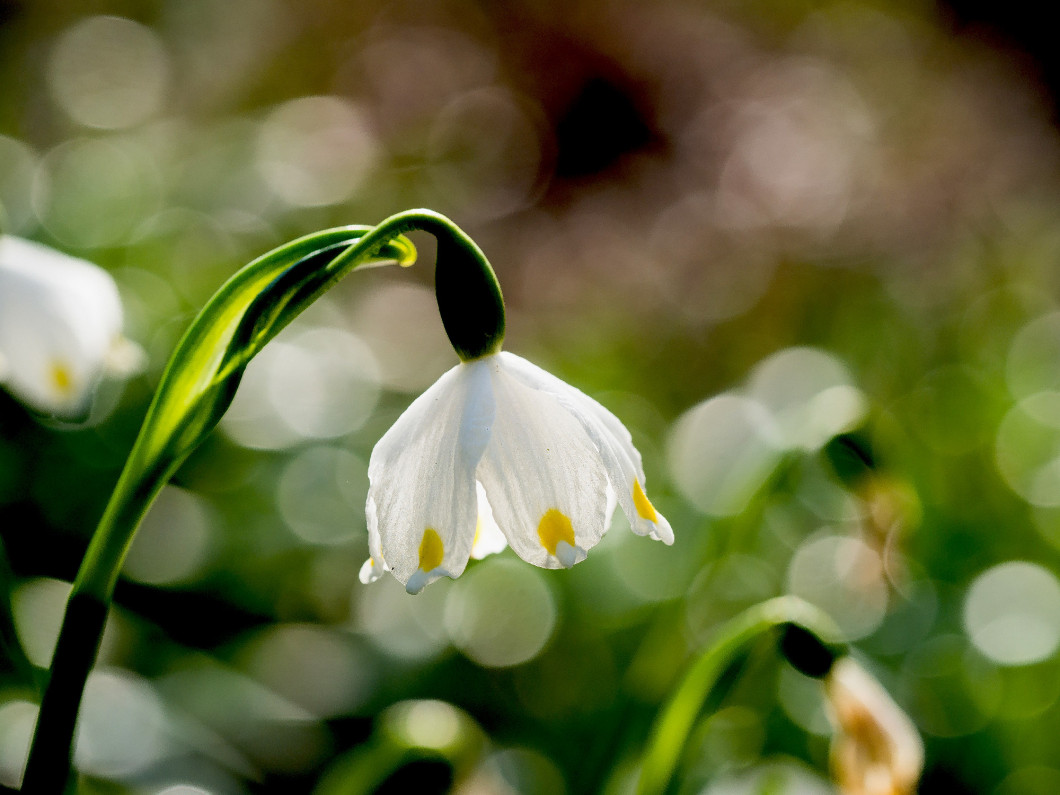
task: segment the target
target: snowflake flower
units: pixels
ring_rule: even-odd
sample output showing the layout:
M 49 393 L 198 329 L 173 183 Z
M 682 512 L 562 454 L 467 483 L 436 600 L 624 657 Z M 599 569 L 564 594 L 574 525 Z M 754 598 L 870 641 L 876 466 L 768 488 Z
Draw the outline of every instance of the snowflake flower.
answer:
M 924 765 L 924 750 L 922 741 L 913 723 L 874 678 L 849 656 L 835 663 L 825 680 L 829 712 L 837 731 L 831 750 L 832 767 L 839 789 L 846 795 L 909 795 L 915 792 Z
M 641 459 L 628 431 L 614 415 L 590 397 L 518 356 L 501 351 L 459 363 L 418 398 L 376 445 L 370 460 L 367 514 L 371 557 L 360 572 L 363 583 L 373 581 L 389 570 L 413 594 L 441 576 L 458 577 L 470 558 L 501 550 L 506 542 L 524 560 L 545 568 L 570 567 L 581 561 L 607 530 L 617 502 L 635 532 L 672 544 L 672 527 L 646 497 Z
M 15 397 L 39 412 L 66 417 L 84 415 L 94 389 L 103 374 L 129 374 L 142 366 L 143 350 L 122 336 L 122 310 L 116 285 L 110 275 L 91 263 L 64 254 L 37 243 L 6 235 L 0 237 L 0 381 Z

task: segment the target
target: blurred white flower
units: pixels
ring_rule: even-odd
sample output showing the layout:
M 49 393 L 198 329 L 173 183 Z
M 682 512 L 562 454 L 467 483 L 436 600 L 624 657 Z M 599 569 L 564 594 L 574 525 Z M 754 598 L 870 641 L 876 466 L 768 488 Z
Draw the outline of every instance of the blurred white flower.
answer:
M 837 785 L 844 795 L 910 795 L 915 792 L 924 765 L 924 750 L 922 741 L 912 721 L 891 698 L 879 682 L 850 657 L 844 657 L 835 663 L 825 680 L 830 717 L 837 730 L 831 749 L 831 762 Z
M 408 408 L 374 448 L 369 465 L 370 486 L 366 510 L 371 558 L 361 570 L 361 581 L 371 582 L 389 570 L 413 594 L 441 576 L 459 577 L 471 556 L 478 557 L 503 548 L 504 540 L 526 561 L 545 568 L 569 567 L 582 560 L 608 529 L 616 503 L 621 506 L 635 532 L 672 544 L 673 534 L 669 524 L 644 495 L 644 470 L 628 431 L 614 415 L 588 396 L 516 355 L 500 352 L 461 363 L 446 373 Z
M 0 239 L 0 383 L 21 401 L 38 412 L 69 418 L 85 415 L 95 387 L 103 374 L 126 375 L 143 367 L 144 351 L 122 336 L 122 309 L 116 285 L 108 273 L 91 263 L 17 237 L 2 235 Z

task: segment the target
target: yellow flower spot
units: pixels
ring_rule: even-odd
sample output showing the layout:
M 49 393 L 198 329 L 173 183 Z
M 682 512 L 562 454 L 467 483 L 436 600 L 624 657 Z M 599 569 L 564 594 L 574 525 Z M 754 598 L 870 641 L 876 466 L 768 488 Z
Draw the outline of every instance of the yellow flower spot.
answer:
M 419 568 L 425 572 L 429 572 L 441 565 L 444 557 L 444 545 L 438 533 L 432 528 L 428 527 L 424 532 L 419 549 Z
M 643 518 L 655 523 L 659 520 L 654 507 L 647 497 L 638 480 L 635 480 L 633 490 L 633 501 L 638 514 Z
M 538 533 L 542 546 L 552 555 L 556 555 L 557 544 L 563 540 L 573 548 L 575 544 L 574 530 L 570 519 L 558 509 L 552 508 L 545 513 L 539 523 Z
M 53 386 L 58 393 L 64 397 L 69 396 L 73 389 L 73 375 L 66 363 L 60 360 L 53 360 L 51 366 L 49 375 Z

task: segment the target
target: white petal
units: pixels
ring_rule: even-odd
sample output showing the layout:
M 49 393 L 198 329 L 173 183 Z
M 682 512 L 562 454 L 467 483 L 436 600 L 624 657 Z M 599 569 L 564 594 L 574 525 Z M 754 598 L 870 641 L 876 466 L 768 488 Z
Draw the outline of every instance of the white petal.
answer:
M 478 519 L 474 541 L 471 552 L 471 557 L 477 560 L 502 551 L 507 547 L 507 542 L 495 519 L 484 488 L 481 483 L 477 481 L 476 486 L 478 509 Z
M 584 558 L 586 551 L 597 543 L 605 531 L 608 480 L 600 455 L 584 428 L 552 394 L 532 388 L 506 370 L 509 357 L 502 353 L 488 358 L 497 410 L 491 439 L 479 467 L 479 478 L 484 486 L 497 522 L 515 553 L 532 564 L 548 568 L 568 567 Z
M 370 557 L 362 566 L 359 572 L 359 578 L 362 583 L 366 584 L 377 581 L 388 569 L 382 555 L 378 524 L 378 515 L 373 497 L 369 496 L 366 503 L 366 516 L 369 538 L 369 549 Z
M 571 546 L 566 540 L 558 540 L 556 544 L 555 556 L 564 568 L 570 568 L 585 557 L 585 551 L 576 546 Z
M 384 565 L 413 593 L 440 576 L 456 577 L 463 571 L 470 556 L 478 513 L 475 470 L 490 436 L 494 408 L 487 365 L 480 361 L 461 364 L 446 373 L 408 408 L 374 448 L 369 465 L 370 487 L 366 512 L 372 556 L 377 566 Z
M 596 401 L 579 390 L 520 357 L 502 352 L 505 367 L 517 378 L 528 387 L 549 393 L 576 418 L 599 451 L 615 498 L 625 514 L 634 532 L 672 545 L 674 538 L 669 522 L 654 509 L 644 492 L 645 478 L 640 454 L 633 445 L 630 433 L 616 416 Z
M 9 236 L 0 236 L 0 351 L 7 360 L 5 383 L 17 397 L 38 410 L 67 415 L 81 412 L 103 371 L 110 348 L 120 336 L 122 313 L 117 288 L 109 274 L 92 264 L 31 242 Z
M 379 564 L 374 559 L 370 557 L 363 564 L 359 572 L 359 580 L 364 584 L 368 584 L 374 582 L 380 578 L 384 572 L 384 568 Z
M 147 353 L 140 345 L 120 335 L 113 339 L 105 355 L 103 363 L 105 372 L 114 376 L 127 376 L 141 372 L 147 364 Z

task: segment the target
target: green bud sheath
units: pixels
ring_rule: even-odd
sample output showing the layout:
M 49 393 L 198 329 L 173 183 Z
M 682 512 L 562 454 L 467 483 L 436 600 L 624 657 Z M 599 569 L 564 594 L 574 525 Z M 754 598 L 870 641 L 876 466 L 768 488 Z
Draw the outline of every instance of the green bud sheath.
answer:
M 792 666 L 805 675 L 814 678 L 821 678 L 827 675 L 837 658 L 846 652 L 840 644 L 825 642 L 810 630 L 794 622 L 782 624 L 780 645 L 782 653 Z
M 502 345 L 505 329 L 505 315 L 503 299 L 498 281 L 490 265 L 476 244 L 455 226 L 437 224 L 428 229 L 437 238 L 437 251 L 435 280 L 437 301 L 444 328 L 461 361 L 469 361 L 498 352 Z

